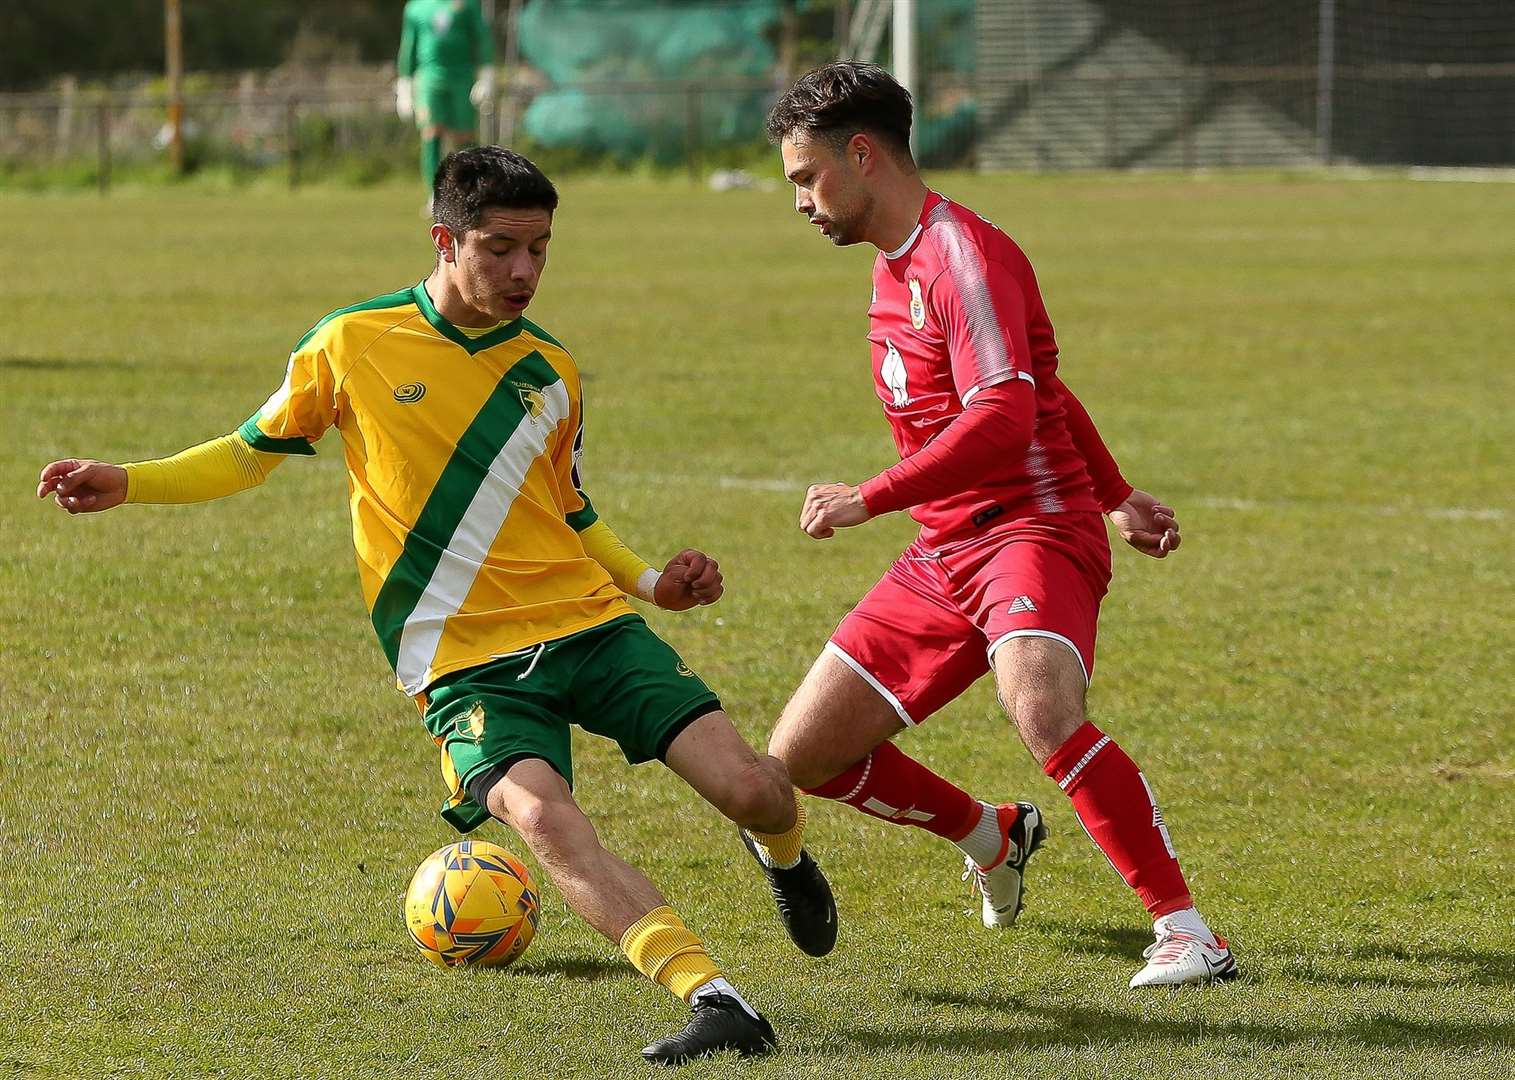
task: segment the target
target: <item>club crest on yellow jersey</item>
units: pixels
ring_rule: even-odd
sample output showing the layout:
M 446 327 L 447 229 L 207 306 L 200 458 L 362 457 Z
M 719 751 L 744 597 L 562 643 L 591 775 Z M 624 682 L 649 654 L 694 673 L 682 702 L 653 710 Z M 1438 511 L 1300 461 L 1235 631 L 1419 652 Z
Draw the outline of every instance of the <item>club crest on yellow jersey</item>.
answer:
M 913 278 L 908 280 L 908 285 L 910 293 L 910 302 L 909 309 L 912 326 L 918 330 L 924 328 L 925 318 L 925 312 L 923 299 L 919 281 Z
M 530 418 L 535 422 L 541 417 L 547 406 L 545 397 L 539 388 L 520 383 L 516 383 L 522 404 Z

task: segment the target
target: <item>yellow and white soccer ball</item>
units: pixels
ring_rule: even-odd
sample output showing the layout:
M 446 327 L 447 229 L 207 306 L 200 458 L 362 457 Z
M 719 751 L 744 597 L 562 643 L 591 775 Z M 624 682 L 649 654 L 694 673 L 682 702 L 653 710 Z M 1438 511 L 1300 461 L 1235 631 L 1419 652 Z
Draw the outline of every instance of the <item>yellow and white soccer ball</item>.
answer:
M 414 874 L 405 899 L 405 916 L 410 935 L 427 958 L 440 967 L 471 966 L 501 967 L 509 964 L 525 950 L 534 936 L 539 910 L 539 894 L 526 867 L 506 849 L 485 841 L 467 840 L 444 847 L 431 854 Z

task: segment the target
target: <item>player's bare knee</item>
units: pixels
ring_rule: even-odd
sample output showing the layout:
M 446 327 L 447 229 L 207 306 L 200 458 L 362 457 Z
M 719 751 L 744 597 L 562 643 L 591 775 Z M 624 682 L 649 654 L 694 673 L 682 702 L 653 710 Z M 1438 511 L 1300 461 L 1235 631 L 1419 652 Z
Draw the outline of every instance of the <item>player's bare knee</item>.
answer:
M 1081 700 L 1050 692 L 1044 688 L 1028 689 L 1018 692 L 1009 702 L 1002 699 L 1023 742 L 1041 765 L 1082 725 L 1084 719 Z
M 759 759 L 733 773 L 723 791 L 719 807 L 726 816 L 738 824 L 756 828 L 761 831 L 781 831 L 777 826 L 786 818 L 790 818 L 787 824 L 792 824 L 793 792 L 788 780 L 788 773 L 781 765 L 776 769 L 769 762 L 773 759 Z

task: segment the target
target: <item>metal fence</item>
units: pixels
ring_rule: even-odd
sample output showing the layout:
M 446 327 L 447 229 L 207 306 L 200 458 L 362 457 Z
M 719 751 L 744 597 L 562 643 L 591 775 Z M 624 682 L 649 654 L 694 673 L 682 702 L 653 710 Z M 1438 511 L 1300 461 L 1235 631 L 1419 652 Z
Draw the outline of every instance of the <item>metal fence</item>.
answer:
M 297 92 L 256 87 L 185 94 L 183 127 L 188 168 L 250 173 L 282 170 L 290 186 L 332 174 L 360 182 L 415 169 L 417 140 L 414 124 L 395 115 L 393 95 L 386 80 L 379 85 L 306 87 Z M 480 111 L 480 141 L 514 144 L 568 167 L 624 166 L 645 160 L 694 173 L 762 151 L 762 131 L 732 132 L 727 121 L 733 101 L 768 103 L 779 91 L 773 80 L 734 79 L 719 82 L 593 83 L 557 89 L 612 101 L 629 123 L 641 123 L 650 134 L 632 147 L 599 145 L 591 138 L 568 147 L 532 145 L 520 122 L 540 88 L 511 85 Z M 167 102 L 160 90 L 131 90 L 0 94 L 0 179 L 32 176 L 39 182 L 92 182 L 104 191 L 124 175 L 168 170 Z

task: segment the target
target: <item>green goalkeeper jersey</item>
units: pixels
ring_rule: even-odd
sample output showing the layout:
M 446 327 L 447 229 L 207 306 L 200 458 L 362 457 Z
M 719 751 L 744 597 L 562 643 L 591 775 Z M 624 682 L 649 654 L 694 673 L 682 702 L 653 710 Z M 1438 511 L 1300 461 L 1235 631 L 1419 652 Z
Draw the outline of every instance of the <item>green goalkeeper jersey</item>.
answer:
M 402 37 L 397 66 L 399 77 L 410 78 L 419 72 L 472 79 L 477 69 L 493 63 L 493 38 L 483 19 L 478 0 L 408 0 L 404 8 Z

